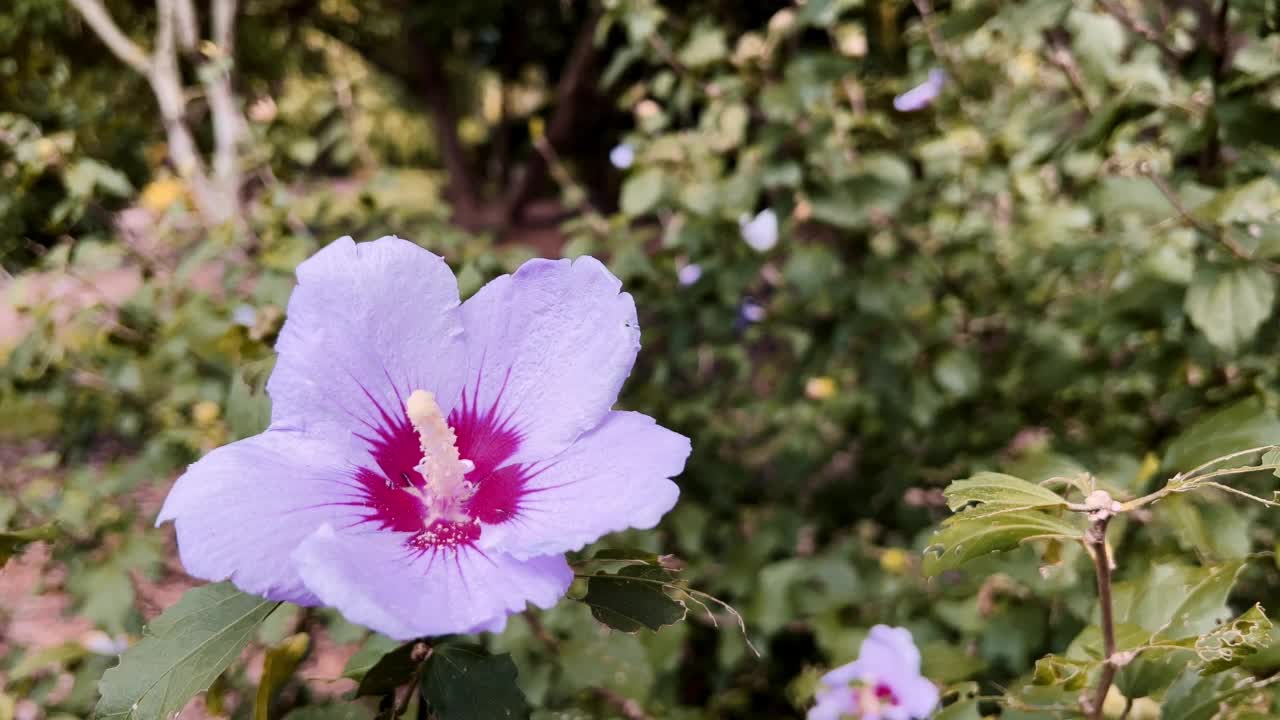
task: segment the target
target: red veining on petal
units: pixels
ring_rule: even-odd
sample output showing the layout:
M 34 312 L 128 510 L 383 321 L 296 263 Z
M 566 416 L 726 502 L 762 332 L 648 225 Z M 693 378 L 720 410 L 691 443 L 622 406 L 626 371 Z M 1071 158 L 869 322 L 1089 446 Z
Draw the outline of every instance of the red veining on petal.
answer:
M 504 465 L 520 446 L 521 434 L 508 419 L 499 417 L 497 407 L 501 392 L 491 405 L 481 408 L 472 394 L 464 390 L 460 403 L 449 415 L 448 424 L 455 431 L 460 455 L 476 464 L 466 478 L 476 485 L 476 493 L 463 509 L 474 521 L 458 523 L 439 520 L 424 528 L 426 513 L 422 501 L 406 489 L 411 485 L 422 489 L 427 483 L 417 469 L 422 454 L 418 435 L 402 404 L 394 408 L 386 408 L 369 393 L 365 392 L 378 420 L 373 423 L 362 421 L 369 430 L 355 435 L 368 445 L 375 467 L 357 467 L 353 474 L 360 498 L 349 503 L 366 511 L 358 524 L 370 523 L 380 530 L 415 533 L 407 543 L 410 550 L 422 554 L 472 545 L 479 539 L 481 528 L 477 521 L 495 525 L 517 517 L 526 484 L 532 475 L 524 465 Z

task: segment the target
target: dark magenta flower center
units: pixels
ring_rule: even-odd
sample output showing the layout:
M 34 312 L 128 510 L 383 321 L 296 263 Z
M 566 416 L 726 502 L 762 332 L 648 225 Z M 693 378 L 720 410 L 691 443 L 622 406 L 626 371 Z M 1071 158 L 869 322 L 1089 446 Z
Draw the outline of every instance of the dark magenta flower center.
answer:
M 519 513 L 526 484 L 533 474 L 525 464 L 507 464 L 520 445 L 521 433 L 511 425 L 509 418 L 498 417 L 498 397 L 482 409 L 465 389 L 458 406 L 449 415 L 446 422 L 456 435 L 457 454 L 475 465 L 465 478 L 473 489 L 461 506 L 462 519 L 439 519 L 431 517 L 423 498 L 430 498 L 431 482 L 419 471 L 424 457 L 418 432 L 404 406 L 385 407 L 366 392 L 377 414 L 376 422 L 362 421 L 368 429 L 355 435 L 368 444 L 374 467 L 356 467 L 353 473 L 359 498 L 351 503 L 366 510 L 358 524 L 372 523 L 380 529 L 414 534 L 408 545 L 421 553 L 472 545 L 480 538 L 483 523 L 492 525 L 510 521 Z

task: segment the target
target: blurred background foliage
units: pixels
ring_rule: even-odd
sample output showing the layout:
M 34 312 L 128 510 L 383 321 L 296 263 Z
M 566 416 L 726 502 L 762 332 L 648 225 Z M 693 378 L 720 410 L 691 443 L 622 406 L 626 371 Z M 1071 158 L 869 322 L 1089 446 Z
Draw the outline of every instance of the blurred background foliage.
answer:
M 987 696 L 1025 680 L 1036 657 L 1071 646 L 1094 612 L 1093 574 L 1080 552 L 1049 559 L 1029 549 L 925 581 L 918 566 L 931 526 L 947 513 L 939 488 L 978 469 L 1000 469 L 1034 481 L 1087 470 L 1124 495 L 1216 455 L 1280 439 L 1275 301 L 1280 242 L 1280 5 L 1274 0 L 965 0 L 658 3 L 652 0 L 408 3 L 385 0 L 241 0 L 232 55 L 202 44 L 180 55 L 185 122 L 206 154 L 217 144 L 209 72 L 227 72 L 243 119 L 232 223 L 202 216 L 148 81 L 121 62 L 64 0 L 10 0 L 0 11 L 0 360 L 0 531 L 58 521 L 67 537 L 8 562 L 0 588 L 0 718 L 83 718 L 117 647 L 186 586 L 168 530 L 148 530 L 168 484 L 196 456 L 259 428 L 254 362 L 269 358 L 298 262 L 336 236 L 403 235 L 448 258 L 466 295 L 531 256 L 597 254 L 622 278 L 641 311 L 643 353 L 621 401 L 694 438 L 681 501 L 659 530 L 606 541 L 679 555 L 691 583 L 738 606 L 762 657 L 752 655 L 728 616 L 637 636 L 602 631 L 576 604 L 513 623 L 491 646 L 513 654 L 538 717 L 799 718 L 822 668 L 851 659 L 870 624 L 906 625 L 924 650 L 925 673 L 941 685 L 976 680 Z M 1181 578 L 1251 557 L 1229 599 L 1236 611 L 1278 597 L 1277 515 L 1214 496 L 1162 502 L 1119 535 L 1118 578 L 1137 583 L 1156 565 Z M 305 718 L 348 688 L 335 680 L 363 633 L 328 613 L 292 613 L 262 629 L 262 647 L 300 630 L 313 634 L 312 658 L 276 700 L 279 712 Z M 213 712 L 249 718 L 259 661 L 220 679 Z M 113 0 L 105 6 L 132 40 L 148 51 L 163 23 L 145 4 Z M 1211 691 L 1171 677 L 1149 689 L 1171 718 L 1212 717 L 1175 701 Z M 777 220 L 776 242 L 744 242 L 744 221 L 766 210 Z M 938 95 L 904 112 L 893 101 L 942 69 Z M 1261 692 L 1229 717 L 1274 717 L 1276 701 Z M 1280 670 L 1280 646 L 1236 674 Z M 954 718 L 998 711 L 987 703 L 956 709 Z

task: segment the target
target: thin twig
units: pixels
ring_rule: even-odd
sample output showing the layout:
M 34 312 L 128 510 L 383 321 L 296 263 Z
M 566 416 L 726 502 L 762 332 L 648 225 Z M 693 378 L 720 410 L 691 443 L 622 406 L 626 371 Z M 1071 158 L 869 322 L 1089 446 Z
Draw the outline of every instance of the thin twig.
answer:
M 113 54 L 140 74 L 147 75 L 150 68 L 150 59 L 145 51 L 126 36 L 116 24 L 99 0 L 69 0 L 73 6 Z
M 1098 0 L 1098 6 L 1118 21 L 1126 28 L 1144 39 L 1158 48 L 1169 61 L 1175 64 L 1180 63 L 1183 58 L 1182 54 L 1174 49 L 1161 37 L 1160 33 L 1143 20 L 1132 16 L 1124 6 L 1114 0 Z
M 560 186 L 575 191 L 581 198 L 580 203 L 584 218 L 594 231 L 601 235 L 607 235 L 609 231 L 608 222 L 602 213 L 594 206 L 586 189 L 576 182 L 566 168 L 544 133 L 533 138 L 533 145 L 543 159 L 550 173 Z
M 1100 679 L 1092 700 L 1087 703 L 1086 711 L 1089 717 L 1096 720 L 1102 718 L 1104 702 L 1118 669 L 1113 659 L 1116 651 L 1115 628 L 1111 587 L 1112 568 L 1106 542 L 1106 531 L 1110 515 L 1102 515 L 1094 521 L 1087 532 L 1086 542 L 1093 558 L 1097 580 L 1103 640 L 1104 662 Z
M 418 691 L 422 676 L 428 661 L 433 653 L 433 647 L 423 640 L 419 640 L 411 652 L 411 659 L 416 660 L 417 664 L 413 672 L 405 694 L 395 706 L 392 717 L 397 718 L 401 717 L 407 709 L 410 701 Z
M 949 75 L 958 85 L 963 86 L 962 80 L 956 70 L 956 64 L 936 27 L 934 20 L 932 6 L 930 0 L 913 0 L 914 5 L 919 13 L 930 47 L 934 54 L 945 67 Z
M 537 613 L 531 610 L 526 610 L 523 615 L 530 628 L 535 638 L 539 640 L 548 650 L 554 654 L 558 653 L 560 649 L 560 642 L 545 626 Z
M 1240 259 L 1255 263 L 1272 273 L 1280 273 L 1280 264 L 1254 257 L 1249 251 L 1220 229 L 1206 224 L 1190 213 L 1181 200 L 1164 179 L 1154 172 L 1149 163 L 1141 162 L 1137 171 L 1150 180 L 1178 214 L 1185 224 L 1215 240 L 1224 246 L 1231 254 Z
M 613 707 L 628 720 L 651 720 L 650 716 L 646 713 L 638 702 L 622 695 L 610 689 L 600 687 L 592 689 L 594 693 L 605 702 Z
M 1046 46 L 1046 54 L 1050 63 L 1059 69 L 1067 80 L 1070 88 L 1080 102 L 1087 114 L 1092 113 L 1093 107 L 1086 92 L 1082 73 L 1069 45 L 1063 38 L 1064 31 L 1059 28 L 1045 29 L 1043 35 Z

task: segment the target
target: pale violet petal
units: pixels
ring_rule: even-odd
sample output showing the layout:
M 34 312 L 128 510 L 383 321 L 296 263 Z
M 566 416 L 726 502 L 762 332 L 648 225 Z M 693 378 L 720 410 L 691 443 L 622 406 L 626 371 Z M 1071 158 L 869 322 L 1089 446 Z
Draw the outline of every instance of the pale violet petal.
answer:
M 507 616 L 525 610 L 528 603 L 547 609 L 560 600 L 573 580 L 573 573 L 563 556 L 548 556 L 517 560 L 507 555 L 468 548 L 423 553 L 405 544 L 411 535 L 391 532 L 342 533 L 326 525 L 304 542 L 294 555 L 305 583 L 324 604 L 338 609 L 349 621 L 366 626 L 398 640 L 493 630 L 502 627 Z
M 415 388 L 433 392 L 446 412 L 454 405 L 462 383 L 465 360 L 457 285 L 452 272 L 442 258 L 406 240 L 388 237 L 359 245 L 347 237 L 337 240 L 301 264 L 297 269 L 298 283 L 289 301 L 287 318 L 276 347 L 278 359 L 267 386 L 272 402 L 272 423 L 324 434 L 337 442 L 361 445 L 352 430 L 378 424 L 378 409 L 397 410 Z
M 688 439 L 658 425 L 652 418 L 633 412 L 611 412 L 599 426 L 583 436 L 561 454 L 530 469 L 514 517 L 504 523 L 485 526 L 480 539 L 481 547 L 502 551 L 521 558 L 577 550 L 605 534 L 628 528 L 650 529 L 674 506 L 680 491 L 670 479 L 682 471 L 691 446 Z
M 508 462 L 543 461 L 563 451 L 580 435 L 595 427 L 611 408 L 638 352 L 640 335 L 633 299 L 621 291 L 621 283 L 596 259 L 583 256 L 574 261 L 530 260 L 515 273 L 494 279 L 463 304 L 467 361 L 466 400 L 481 412 L 491 411 L 520 438 Z
M 358 494 L 351 483 L 349 459 L 327 441 L 289 430 L 273 430 L 217 449 L 189 467 L 169 493 L 157 519 L 157 524 L 172 520 L 175 524 L 181 560 L 189 575 L 211 581 L 231 580 L 240 589 L 272 599 L 306 605 L 316 604 L 316 599 L 304 585 L 295 570 L 292 554 L 301 541 L 326 523 L 350 523 L 358 518 L 357 509 L 350 504 Z

